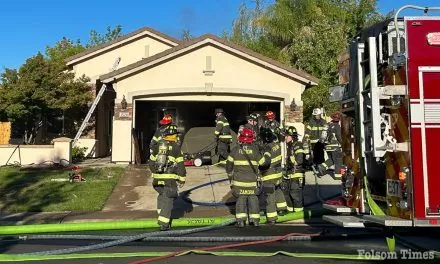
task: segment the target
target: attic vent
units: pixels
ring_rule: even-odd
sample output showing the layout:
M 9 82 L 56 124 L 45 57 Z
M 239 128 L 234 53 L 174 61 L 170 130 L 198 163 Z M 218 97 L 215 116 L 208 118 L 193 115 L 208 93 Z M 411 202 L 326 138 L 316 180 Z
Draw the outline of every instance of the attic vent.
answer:
M 210 56 L 206 56 L 205 70 L 202 72 L 207 76 L 212 76 L 215 71 L 212 68 L 212 57 Z
M 144 50 L 144 58 L 148 58 L 149 56 L 149 45 L 145 45 Z

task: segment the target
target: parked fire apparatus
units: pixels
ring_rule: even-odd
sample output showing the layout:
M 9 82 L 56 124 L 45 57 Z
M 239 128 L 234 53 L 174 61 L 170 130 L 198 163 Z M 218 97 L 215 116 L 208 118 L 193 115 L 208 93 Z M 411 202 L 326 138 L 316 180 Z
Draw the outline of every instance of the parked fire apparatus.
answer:
M 342 116 L 341 121 L 345 172 L 342 179 L 343 195 L 340 199 L 328 201 L 323 206 L 340 214 L 323 216 L 325 220 L 346 227 L 363 227 L 369 223 L 391 226 L 440 226 L 440 17 L 427 16 L 428 11 L 440 10 L 440 6 L 429 8 L 414 6 L 404 6 L 396 13 L 395 18 L 381 22 L 361 32 L 349 45 L 349 66 L 346 67 L 348 83 L 330 90 L 330 98 L 340 102 Z M 418 17 L 398 17 L 399 13 L 406 8 L 423 10 L 426 15 Z

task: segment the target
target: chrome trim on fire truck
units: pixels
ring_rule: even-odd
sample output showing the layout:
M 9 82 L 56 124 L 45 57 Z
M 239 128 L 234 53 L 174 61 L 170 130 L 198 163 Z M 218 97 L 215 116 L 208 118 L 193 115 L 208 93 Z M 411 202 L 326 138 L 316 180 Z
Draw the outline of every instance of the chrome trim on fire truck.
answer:
M 427 164 L 426 143 L 426 130 L 424 116 L 425 116 L 424 109 L 424 100 L 420 100 L 420 111 L 423 118 L 422 119 L 420 123 L 421 129 L 422 159 L 423 177 L 424 193 L 424 197 L 425 207 L 429 207 L 429 193 L 427 168 L 428 168 Z M 422 70 L 420 66 L 419 69 L 419 98 L 423 99 L 424 97 L 423 75 L 423 68 Z
M 386 215 L 364 215 L 363 218 L 364 220 L 378 224 L 380 224 L 386 226 L 402 226 L 406 227 L 414 225 L 413 224 L 412 220 L 399 218 Z
M 424 220 L 416 219 L 413 220 L 414 224 L 414 226 L 426 227 L 439 226 L 440 226 L 440 218 L 436 219 L 428 219 Z
M 425 104 L 425 110 L 424 108 L 425 114 L 424 119 L 425 117 L 425 123 L 440 123 L 440 104 Z
M 440 125 L 428 125 L 430 124 L 426 125 L 425 123 L 425 128 L 440 128 Z M 416 125 L 411 125 L 412 128 L 421 128 L 421 125 L 419 124 L 414 124 Z
M 359 212 L 358 208 L 354 208 L 346 206 L 341 205 L 323 204 L 323 208 L 325 209 L 339 213 L 355 213 Z
M 324 215 L 322 219 L 326 221 L 342 227 L 351 228 L 364 228 L 364 222 L 365 222 L 361 217 L 351 216 L 330 215 L 329 215 Z

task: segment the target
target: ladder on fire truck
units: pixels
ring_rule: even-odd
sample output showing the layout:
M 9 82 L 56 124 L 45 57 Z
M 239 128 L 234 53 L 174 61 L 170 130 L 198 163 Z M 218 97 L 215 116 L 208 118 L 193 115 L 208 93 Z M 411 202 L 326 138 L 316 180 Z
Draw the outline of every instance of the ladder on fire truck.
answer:
M 367 41 L 363 43 L 356 43 L 357 47 L 357 56 L 358 60 L 356 65 L 358 74 L 358 104 L 363 107 L 359 108 L 360 139 L 366 144 L 361 144 L 362 148 L 360 152 L 365 161 L 368 158 L 374 158 L 378 159 L 383 158 L 386 152 L 409 151 L 409 146 L 407 142 L 398 143 L 392 135 L 392 118 L 390 114 L 385 113 L 381 113 L 385 106 L 380 104 L 382 99 L 388 99 L 397 104 L 407 93 L 407 85 L 381 85 L 378 80 L 378 65 L 386 62 L 383 58 L 383 49 L 392 49 L 392 47 L 382 47 L 382 40 L 383 35 L 379 34 L 378 37 L 368 37 Z M 368 215 L 363 206 L 360 209 L 337 205 L 323 204 L 323 208 L 343 215 L 324 215 L 323 219 L 334 224 L 344 227 L 363 228 L 370 223 L 386 226 L 401 226 L 405 227 L 413 225 L 412 220 L 403 219 L 385 215 L 381 216 L 377 215 Z M 401 51 L 400 43 L 403 29 L 403 23 L 397 20 L 398 15 L 403 9 L 410 8 L 422 10 L 426 13 L 429 10 L 440 10 L 438 7 L 431 8 L 412 6 L 404 6 L 397 11 L 394 20 L 393 26 L 395 30 L 392 34 L 388 33 L 389 40 L 392 44 L 392 37 L 396 38 L 396 45 L 389 62 L 395 68 L 406 65 L 405 51 Z M 368 167 L 365 163 L 365 171 L 368 175 Z M 363 194 L 361 203 L 366 203 L 364 196 Z
M 81 136 L 84 130 L 87 126 L 90 119 L 100 100 L 107 88 L 107 85 L 104 83 L 100 89 L 94 100 L 91 105 L 88 112 L 79 129 L 73 141 L 73 145 L 74 147 L 78 140 Z M 116 70 L 122 58 L 118 57 L 113 64 L 112 69 L 111 67 L 110 72 Z

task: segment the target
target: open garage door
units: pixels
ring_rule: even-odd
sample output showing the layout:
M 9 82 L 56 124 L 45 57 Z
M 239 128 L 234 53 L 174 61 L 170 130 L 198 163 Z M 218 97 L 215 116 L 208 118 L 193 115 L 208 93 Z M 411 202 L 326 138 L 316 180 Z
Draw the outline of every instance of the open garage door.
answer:
M 182 150 L 185 153 L 196 153 L 202 150 L 215 150 L 209 149 L 209 145 L 213 145 L 215 121 L 215 108 L 223 108 L 228 119 L 233 133 L 233 139 L 235 139 L 235 134 L 238 130 L 239 126 L 247 122 L 246 118 L 250 113 L 255 112 L 264 113 L 269 110 L 275 112 L 279 122 L 280 112 L 280 102 L 226 102 L 214 101 L 210 102 L 202 101 L 158 101 L 136 100 L 134 117 L 135 119 L 134 128 L 135 138 L 138 144 L 138 151 L 141 157 L 141 162 L 145 164 L 149 156 L 149 145 L 153 135 L 158 128 L 159 121 L 166 112 L 173 116 L 174 122 L 178 127 L 183 139 Z

